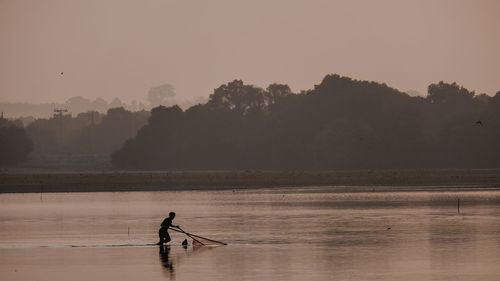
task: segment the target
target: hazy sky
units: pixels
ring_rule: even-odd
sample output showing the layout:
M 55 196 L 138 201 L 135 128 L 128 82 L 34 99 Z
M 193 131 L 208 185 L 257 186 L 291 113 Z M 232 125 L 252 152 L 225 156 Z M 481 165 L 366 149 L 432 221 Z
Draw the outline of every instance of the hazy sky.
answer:
M 108 100 L 116 96 L 127 102 L 133 99 L 144 100 L 149 88 L 166 83 L 174 85 L 179 99 L 208 96 L 219 85 L 237 79 L 262 87 L 274 82 L 289 84 L 294 91 L 313 88 L 326 74 L 337 73 L 359 79 L 384 82 L 403 91 L 413 89 L 425 93 L 428 84 L 442 80 L 450 82 L 455 81 L 469 89 L 494 95 L 500 88 L 500 1 L 420 0 L 413 1 L 395 0 L 374 1 L 266 0 L 228 1 L 210 0 L 203 1 L 175 0 L 0 0 L 0 101 L 61 102 L 72 96 L 80 95 L 90 98 L 102 97 Z

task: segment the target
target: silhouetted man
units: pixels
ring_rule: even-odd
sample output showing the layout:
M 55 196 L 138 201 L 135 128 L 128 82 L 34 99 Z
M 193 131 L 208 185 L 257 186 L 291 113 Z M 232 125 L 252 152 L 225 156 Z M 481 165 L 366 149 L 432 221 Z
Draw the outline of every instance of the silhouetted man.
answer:
M 165 244 L 163 243 L 167 243 L 172 240 L 171 239 L 168 232 L 168 229 L 170 226 L 175 227 L 179 227 L 177 226 L 172 224 L 172 222 L 175 216 L 175 214 L 174 212 L 170 212 L 169 215 L 169 217 L 164 219 L 165 220 L 161 223 L 161 227 L 159 230 L 159 237 L 160 241 L 156 244 L 161 245 Z

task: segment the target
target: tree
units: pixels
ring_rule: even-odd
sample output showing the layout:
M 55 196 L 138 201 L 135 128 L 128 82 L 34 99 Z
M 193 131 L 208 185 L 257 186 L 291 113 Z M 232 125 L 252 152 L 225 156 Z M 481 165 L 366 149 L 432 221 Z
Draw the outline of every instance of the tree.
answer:
M 113 163 L 116 167 L 138 169 L 198 170 L 285 169 L 305 170 L 395 168 L 500 167 L 500 157 L 498 147 L 500 140 L 500 92 L 493 98 L 481 95 L 474 99 L 474 93 L 456 84 L 439 83 L 430 85 L 428 98 L 412 97 L 385 84 L 368 81 L 361 81 L 337 75 L 327 75 L 320 84 L 309 90 L 294 95 L 286 84 L 272 84 L 264 89 L 235 80 L 216 88 L 207 103 L 194 106 L 184 112 L 178 107 L 158 107 L 153 109 L 148 124 L 139 130 L 138 134 L 112 155 Z M 485 125 L 481 127 L 475 123 L 481 119 Z
M 285 84 L 279 84 L 276 83 L 272 84 L 267 87 L 265 97 L 266 95 L 266 102 L 267 106 L 270 106 L 275 104 L 284 98 L 293 94 L 289 86 Z
M 150 103 L 151 107 L 153 107 L 161 105 L 167 105 L 168 103 L 168 99 L 171 98 L 175 97 L 176 94 L 173 86 L 169 84 L 164 84 L 159 86 L 153 87 L 148 91 L 148 95 L 147 99 Z
M 7 127 L 0 128 L 0 166 L 10 166 L 18 164 L 25 160 L 27 156 L 33 149 L 33 144 L 31 140 L 26 133 L 26 131 L 22 128 L 14 126 Z
M 462 87 L 455 83 L 455 82 L 451 84 L 441 81 L 437 84 L 432 84 L 428 86 L 428 94 L 427 99 L 432 103 L 461 103 L 471 101 L 474 96 L 474 92 L 471 92 L 463 87 Z
M 261 110 L 266 107 L 265 98 L 265 94 L 263 90 L 252 85 L 244 85 L 243 81 L 239 80 L 235 80 L 227 84 L 223 85 L 216 89 L 215 89 L 213 94 L 211 94 L 208 104 L 216 108 L 232 110 L 241 115 L 246 115 L 249 111 Z

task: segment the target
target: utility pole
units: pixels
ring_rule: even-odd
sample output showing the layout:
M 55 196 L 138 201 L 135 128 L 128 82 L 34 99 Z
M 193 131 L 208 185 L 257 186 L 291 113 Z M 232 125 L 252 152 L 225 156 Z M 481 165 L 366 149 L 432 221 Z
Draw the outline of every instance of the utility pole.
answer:
M 4 115 L 2 110 L 0 118 L 0 127 L 2 127 L 7 124 L 7 120 L 5 118 L 4 120 Z
M 54 117 L 58 117 L 59 119 L 59 140 L 62 145 L 63 139 L 63 113 L 69 111 L 66 109 L 59 109 L 55 108 L 54 111 Z
M 94 145 L 95 140 L 94 140 L 95 122 L 95 116 L 94 118 L 95 111 L 90 111 L 91 115 L 91 124 L 89 129 L 90 147 L 90 153 L 93 154 L 95 149 L 94 150 L 95 143 Z

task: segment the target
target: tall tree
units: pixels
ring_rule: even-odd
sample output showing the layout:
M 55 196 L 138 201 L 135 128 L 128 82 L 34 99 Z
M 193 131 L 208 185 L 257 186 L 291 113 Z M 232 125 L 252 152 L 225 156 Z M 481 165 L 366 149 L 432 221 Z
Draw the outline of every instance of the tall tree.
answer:
M 24 129 L 16 126 L 9 126 L 0 128 L 0 166 L 10 166 L 18 164 L 25 160 L 30 152 L 33 150 L 33 144 L 31 140 L 26 133 Z

